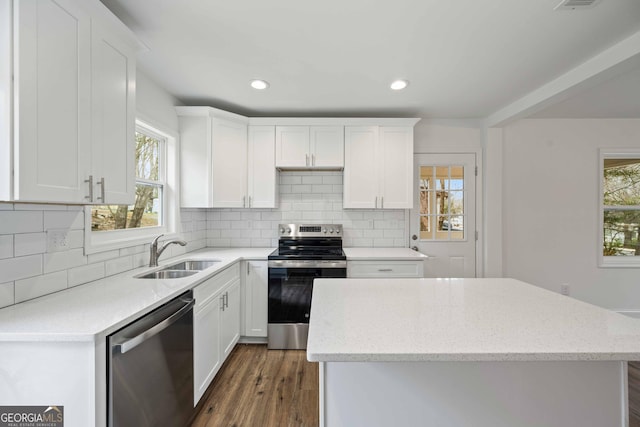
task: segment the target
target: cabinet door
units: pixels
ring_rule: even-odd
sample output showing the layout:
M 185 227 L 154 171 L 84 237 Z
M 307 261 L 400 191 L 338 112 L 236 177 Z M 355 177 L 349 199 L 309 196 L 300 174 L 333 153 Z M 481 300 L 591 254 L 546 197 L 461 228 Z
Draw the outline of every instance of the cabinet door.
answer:
M 379 149 L 378 153 L 379 159 L 380 199 L 377 207 L 388 209 L 409 209 L 413 207 L 413 127 L 379 127 Z
M 268 301 L 268 269 L 266 261 L 247 261 L 245 307 L 245 328 L 244 335 L 254 337 L 267 337 L 267 323 L 268 319 L 267 315 Z
M 342 168 L 344 165 L 344 126 L 315 126 L 310 128 L 310 142 L 311 166 L 322 168 Z
M 190 116 L 179 116 L 180 144 L 181 203 L 181 207 L 212 207 L 212 173 L 211 138 L 212 125 L 210 117 Z
M 209 302 L 194 313 L 194 406 L 195 406 L 210 384 L 221 365 L 220 328 L 221 307 L 219 298 L 212 298 Z
M 249 126 L 248 141 L 248 207 L 253 208 L 273 208 L 277 207 L 276 198 L 277 173 L 275 165 L 275 126 Z
M 15 176 L 14 199 L 28 201 L 67 202 L 82 203 L 88 195 L 88 186 L 83 181 L 88 178 L 90 163 L 90 44 L 91 38 L 90 19 L 75 2 L 64 0 L 22 0 L 14 2 L 14 14 L 17 18 L 15 33 L 15 59 L 18 72 L 15 76 L 16 98 L 20 100 L 15 107 L 14 118 L 17 122 L 15 128 Z
M 96 202 L 112 204 L 132 204 L 135 200 L 135 105 L 135 54 L 131 47 L 123 43 L 113 34 L 102 30 L 98 25 L 92 26 L 92 128 L 93 132 L 92 143 L 92 162 L 94 179 L 99 180 L 104 177 L 104 189 L 100 184 L 96 188 Z
M 238 340 L 240 335 L 240 281 L 237 280 L 230 285 L 222 293 L 225 297 L 226 303 L 222 310 L 221 329 L 221 349 L 223 353 L 223 360 L 230 354 Z
M 276 126 L 276 167 L 306 167 L 310 166 L 309 139 L 309 126 Z
M 377 164 L 378 126 L 366 127 L 356 127 L 346 126 L 345 131 L 345 161 L 343 179 L 343 208 L 375 208 L 378 201 L 379 192 Z
M 213 167 L 212 171 L 213 187 L 213 207 L 227 208 L 247 206 L 247 125 L 227 120 L 213 118 L 212 123 L 212 149 Z

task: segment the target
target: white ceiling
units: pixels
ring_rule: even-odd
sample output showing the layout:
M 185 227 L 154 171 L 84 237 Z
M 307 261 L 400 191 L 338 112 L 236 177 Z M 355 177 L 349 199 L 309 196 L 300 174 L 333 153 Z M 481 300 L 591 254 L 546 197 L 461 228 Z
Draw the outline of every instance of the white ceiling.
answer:
M 640 31 L 640 0 L 602 0 L 594 8 L 572 11 L 553 11 L 559 0 L 393 0 L 326 0 L 313 2 L 302 0 L 212 0 L 102 0 L 150 49 L 139 54 L 139 67 L 186 105 L 208 105 L 251 116 L 407 116 L 450 119 L 485 118 L 621 41 Z M 539 117 L 579 114 L 588 102 L 590 115 L 633 114 L 639 118 L 640 67 L 577 96 L 537 113 Z M 248 86 L 252 78 L 263 78 L 272 84 L 267 91 L 255 91 Z M 402 77 L 410 81 L 409 88 L 398 92 L 389 90 L 390 81 Z M 635 88 L 635 96 L 629 96 L 629 84 Z

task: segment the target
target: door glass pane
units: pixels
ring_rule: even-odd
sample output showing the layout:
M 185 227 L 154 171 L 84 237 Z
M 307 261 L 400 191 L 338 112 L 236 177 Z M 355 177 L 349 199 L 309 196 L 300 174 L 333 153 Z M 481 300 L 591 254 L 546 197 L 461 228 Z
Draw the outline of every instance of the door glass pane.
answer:
M 604 210 L 604 229 L 603 256 L 640 256 L 640 241 L 639 237 L 640 231 L 640 211 L 636 210 Z
M 136 131 L 136 159 L 137 163 L 136 174 L 136 178 L 158 181 L 159 172 L 159 143 L 158 139 L 152 137 Z
M 420 234 L 421 240 L 464 240 L 465 207 L 464 195 L 464 166 L 420 166 L 420 187 L 419 191 L 420 205 Z

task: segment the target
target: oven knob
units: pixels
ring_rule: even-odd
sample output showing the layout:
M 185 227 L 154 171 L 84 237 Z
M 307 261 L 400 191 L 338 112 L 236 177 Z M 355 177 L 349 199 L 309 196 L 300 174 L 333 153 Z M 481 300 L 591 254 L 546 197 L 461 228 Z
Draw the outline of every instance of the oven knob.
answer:
M 324 229 L 323 227 L 322 232 L 326 234 L 327 233 L 327 229 L 325 227 Z
M 289 228 L 288 228 L 285 230 L 287 234 L 290 234 L 291 233 L 291 229 Z
M 331 234 L 334 233 L 334 229 L 332 227 L 329 231 Z
M 280 232 L 282 235 L 285 231 L 285 229 L 283 228 L 282 229 L 281 227 Z
M 337 235 L 338 234 L 340 233 L 340 229 L 339 228 L 335 230 Z

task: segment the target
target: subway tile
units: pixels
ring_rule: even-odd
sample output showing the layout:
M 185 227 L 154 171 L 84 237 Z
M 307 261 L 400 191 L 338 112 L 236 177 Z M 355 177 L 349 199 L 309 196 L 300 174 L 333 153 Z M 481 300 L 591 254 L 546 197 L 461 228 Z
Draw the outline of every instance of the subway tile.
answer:
M 89 264 L 116 258 L 120 256 L 120 252 L 116 249 L 117 250 L 111 250 L 88 255 L 88 262 Z
M 293 193 L 292 189 L 292 185 L 282 185 L 282 183 L 279 187 L 279 192 L 281 195 Z
M 61 252 L 47 253 L 44 254 L 44 272 L 47 273 L 63 270 L 87 264 L 87 257 L 85 256 L 82 247 Z
M 242 212 L 241 211 L 240 218 L 242 220 L 260 220 L 261 216 L 260 212 L 246 211 Z
M 207 228 L 207 221 L 205 220 L 198 220 L 193 223 L 193 229 L 197 231 L 200 230 L 206 230 Z
M 322 177 L 322 183 L 325 184 L 339 185 L 342 186 L 343 182 L 343 178 L 342 175 L 326 175 Z M 342 192 L 342 188 L 341 186 L 340 188 L 340 192 Z
M 181 231 L 184 232 L 189 232 L 193 230 L 193 224 L 191 221 L 185 222 L 183 221 L 181 224 Z
M 303 176 L 301 182 L 303 184 L 322 184 L 323 182 L 323 177 L 318 175 L 314 176 Z
M 0 259 L 9 258 L 14 256 L 14 235 L 0 235 Z
M 364 219 L 366 220 L 353 221 L 353 227 L 356 228 L 365 229 L 369 229 L 373 228 L 374 221 L 372 220 Z
M 84 229 L 80 230 L 72 230 L 68 233 L 67 237 L 69 246 L 70 249 L 81 248 L 84 246 Z
M 373 246 L 376 247 L 389 247 L 393 246 L 394 241 L 395 240 L 391 239 L 381 238 L 383 239 L 374 239 L 373 242 Z
M 385 237 L 384 234 L 384 230 L 361 230 L 362 232 L 362 237 L 371 238 L 381 238 Z
M 231 247 L 250 247 L 250 239 L 235 239 L 231 241 L 230 246 Z
M 12 305 L 15 303 L 14 292 L 14 282 L 9 282 L 0 284 L 0 308 Z
M 238 217 L 238 213 L 236 212 L 221 212 L 221 213 L 220 217 L 221 221 L 229 221 L 236 220 Z
M 402 229 L 385 229 L 384 231 L 383 229 L 384 237 L 387 238 L 403 238 L 404 236 L 404 230 Z
M 296 211 L 310 211 L 314 209 L 313 207 L 313 203 L 311 202 L 295 202 L 297 203 L 293 203 L 292 209 Z
M 43 232 L 41 233 L 33 233 L 15 234 L 15 256 L 20 256 L 37 254 L 46 252 L 47 248 L 47 234 Z
M 251 239 L 251 247 L 269 247 L 270 245 L 270 239 Z
M 325 200 L 338 201 L 344 200 L 343 199 L 343 197 L 341 193 L 325 193 L 322 198 Z
M 301 184 L 302 182 L 302 177 L 298 175 L 294 175 L 284 172 L 280 174 L 280 184 Z
M 280 200 L 283 201 L 289 201 L 300 200 L 302 195 L 298 193 L 293 194 L 293 193 L 289 194 L 280 194 Z
M 71 287 L 79 285 L 103 278 L 105 277 L 105 266 L 104 262 L 97 262 L 99 263 L 90 264 L 79 267 L 72 268 L 68 270 L 68 286 Z
M 261 212 L 261 219 L 264 220 L 271 221 L 276 220 L 280 220 L 281 218 L 281 212 L 279 211 L 265 211 Z M 291 205 L 290 203 L 288 205 L 290 210 Z
M 250 221 L 231 221 L 231 228 L 234 229 L 245 229 L 249 228 Z
M 149 255 L 150 254 L 142 252 L 144 253 L 140 253 L 132 255 L 133 268 L 136 268 L 146 266 L 149 264 Z
M 137 245 L 128 247 L 124 248 L 119 249 L 119 256 L 124 256 L 136 254 L 145 252 L 145 245 Z
M 39 275 L 43 273 L 42 255 L 32 255 L 28 256 L 18 257 L 0 260 L 0 283 L 8 282 Z
M 231 239 L 207 239 L 207 245 L 211 247 L 230 247 L 231 245 Z
M 292 192 L 295 193 L 310 193 L 312 188 L 312 186 L 310 185 L 292 185 Z
M 84 225 L 85 219 L 83 211 L 44 211 L 44 226 L 45 230 L 54 229 L 84 229 Z
M 219 238 L 221 234 L 219 229 L 209 229 L 206 234 L 207 238 Z
M 105 268 L 105 272 L 106 276 L 110 276 L 129 270 L 133 269 L 133 260 L 132 256 L 127 256 L 123 257 L 105 261 Z
M 312 220 L 319 220 L 324 218 L 324 217 L 322 212 L 310 211 L 305 211 L 303 212 L 302 213 L 302 219 L 306 222 L 308 222 Z
M 312 193 L 333 193 L 333 186 L 328 184 L 316 184 L 312 185 Z
M 207 212 L 207 221 L 213 221 L 220 220 L 220 212 L 215 210 L 211 210 Z
M 388 211 L 384 211 L 383 214 L 383 219 L 388 220 L 394 219 L 399 220 L 404 220 L 405 218 L 405 210 L 392 210 Z
M 0 211 L 0 234 L 7 234 L 24 233 L 39 232 L 43 231 L 43 211 L 10 211 Z
M 350 246 L 357 247 L 372 247 L 373 245 L 373 239 L 367 238 L 353 238 Z
M 67 275 L 67 271 L 61 271 L 55 273 L 38 276 L 27 279 L 19 280 L 15 281 L 15 303 L 17 303 L 35 298 L 65 289 L 66 289 L 68 284 Z

